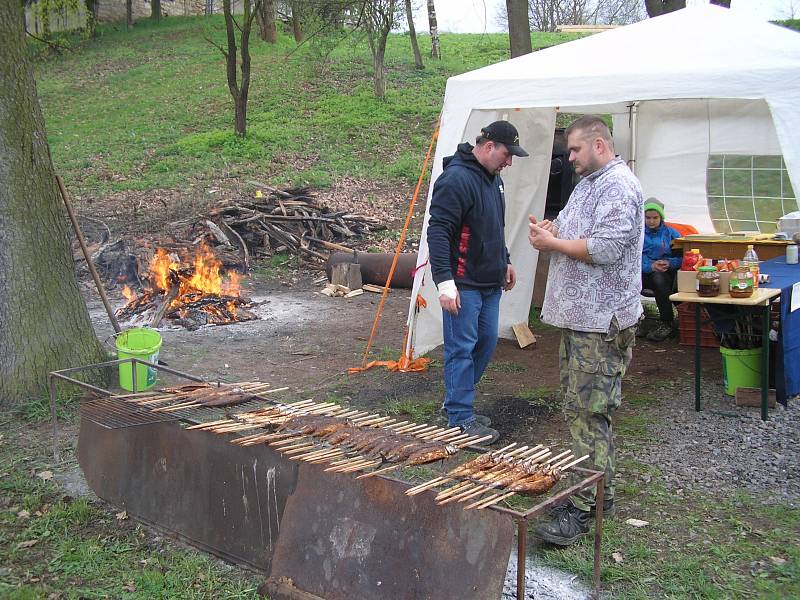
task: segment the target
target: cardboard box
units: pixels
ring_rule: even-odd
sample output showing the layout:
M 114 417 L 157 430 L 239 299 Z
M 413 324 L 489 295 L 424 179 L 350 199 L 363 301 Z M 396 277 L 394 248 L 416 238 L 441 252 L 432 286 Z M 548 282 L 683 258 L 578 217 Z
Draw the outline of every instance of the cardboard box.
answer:
M 695 293 L 697 290 L 697 275 L 696 271 L 677 271 L 677 292 L 684 292 Z M 728 293 L 729 287 L 730 272 L 720 272 L 720 293 L 723 294 Z
M 696 284 L 696 271 L 679 271 L 677 273 L 677 292 L 686 292 L 693 293 L 697 291 Z

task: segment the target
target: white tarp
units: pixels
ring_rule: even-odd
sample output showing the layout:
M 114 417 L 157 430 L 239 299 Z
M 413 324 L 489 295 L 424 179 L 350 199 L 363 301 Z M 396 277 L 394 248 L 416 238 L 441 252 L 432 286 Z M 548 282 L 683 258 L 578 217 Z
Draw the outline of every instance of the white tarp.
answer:
M 506 186 L 506 237 L 518 278 L 517 288 L 502 298 L 500 321 L 500 337 L 511 337 L 511 325 L 527 321 L 538 255 L 527 243 L 527 214 L 542 217 L 556 112 L 612 114 L 617 152 L 635 166 L 646 196 L 655 195 L 664 201 L 669 219 L 694 225 L 701 231 L 713 231 L 705 195 L 705 175 L 709 153 L 783 154 L 794 190 L 800 190 L 800 34 L 773 24 L 754 22 L 719 7 L 702 5 L 567 43 L 450 78 L 447 84 L 431 182 L 441 173 L 443 157 L 452 154 L 460 141 L 473 141 L 481 126 L 505 117 L 519 128 L 521 143 L 533 156 L 516 160 L 502 175 Z M 421 239 L 417 272 L 409 311 L 410 343 L 416 357 L 441 344 L 441 312 L 427 262 L 427 210 Z M 428 305 L 417 313 L 414 300 L 419 292 Z

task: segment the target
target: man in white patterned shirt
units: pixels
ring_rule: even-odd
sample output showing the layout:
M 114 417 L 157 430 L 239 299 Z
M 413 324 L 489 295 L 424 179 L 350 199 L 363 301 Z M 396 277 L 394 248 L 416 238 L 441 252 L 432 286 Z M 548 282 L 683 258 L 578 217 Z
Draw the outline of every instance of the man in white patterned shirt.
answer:
M 564 396 L 564 410 L 573 440 L 573 451 L 576 456 L 591 456 L 585 466 L 605 472 L 603 509 L 609 517 L 613 513 L 615 458 L 612 424 L 613 412 L 621 403 L 621 381 L 632 355 L 636 327 L 642 312 L 640 299 L 641 279 L 641 255 L 644 229 L 642 192 L 639 181 L 614 151 L 613 139 L 607 126 L 598 116 L 583 116 L 566 130 L 569 159 L 582 177 L 565 207 L 553 222 L 530 219 L 530 243 L 536 250 L 551 252 L 548 278 L 541 318 L 543 322 L 562 328 L 560 355 L 561 392 Z M 595 507 L 595 488 L 578 493 L 551 513 L 552 520 L 539 526 L 535 532 L 541 539 L 559 545 L 570 545 L 588 532 Z

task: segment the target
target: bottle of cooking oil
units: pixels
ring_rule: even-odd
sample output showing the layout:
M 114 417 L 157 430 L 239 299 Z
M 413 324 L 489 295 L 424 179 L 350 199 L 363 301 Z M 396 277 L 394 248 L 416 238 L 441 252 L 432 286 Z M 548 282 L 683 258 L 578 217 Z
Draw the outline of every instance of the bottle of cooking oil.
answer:
M 759 273 L 759 259 L 754 249 L 753 245 L 748 245 L 747 249 L 742 262 L 742 266 L 747 266 L 753 274 L 754 283 L 753 284 L 756 289 L 758 287 Z

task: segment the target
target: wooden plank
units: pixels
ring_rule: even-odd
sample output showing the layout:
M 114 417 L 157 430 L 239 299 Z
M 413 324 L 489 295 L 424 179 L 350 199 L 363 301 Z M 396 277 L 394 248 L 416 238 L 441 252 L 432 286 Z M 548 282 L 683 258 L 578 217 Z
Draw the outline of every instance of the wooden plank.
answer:
M 511 326 L 520 348 L 524 348 L 528 346 L 536 343 L 536 337 L 531 331 L 526 323 L 520 323 Z
M 359 289 L 362 287 L 362 278 L 360 265 L 356 263 L 340 263 L 333 266 L 331 277 L 331 283 L 335 285 L 340 285 L 349 289 L 348 291 Z
M 740 387 L 736 389 L 735 398 L 735 403 L 738 406 L 753 407 L 761 407 L 761 388 Z M 776 393 L 775 389 L 770 389 L 768 395 L 768 408 L 776 408 Z

